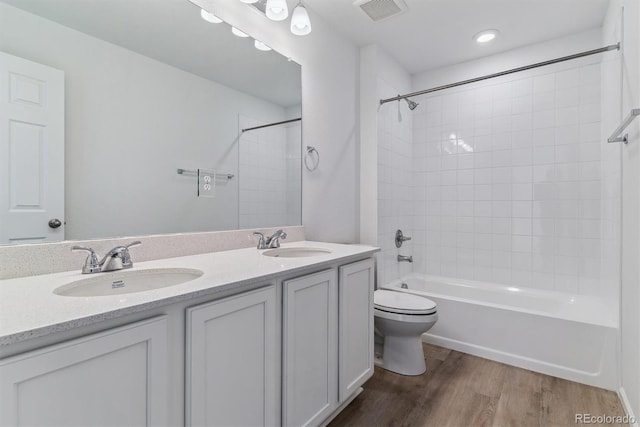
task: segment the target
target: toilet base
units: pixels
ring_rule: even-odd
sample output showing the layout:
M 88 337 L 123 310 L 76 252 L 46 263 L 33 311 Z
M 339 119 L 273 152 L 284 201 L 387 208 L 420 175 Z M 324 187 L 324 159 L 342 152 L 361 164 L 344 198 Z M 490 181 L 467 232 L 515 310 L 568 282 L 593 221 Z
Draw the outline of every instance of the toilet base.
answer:
M 398 336 L 385 336 L 384 347 L 382 361 L 382 367 L 389 371 L 403 375 L 412 376 L 422 375 L 426 370 L 424 355 L 421 338 L 420 336 L 412 336 L 408 337 Z

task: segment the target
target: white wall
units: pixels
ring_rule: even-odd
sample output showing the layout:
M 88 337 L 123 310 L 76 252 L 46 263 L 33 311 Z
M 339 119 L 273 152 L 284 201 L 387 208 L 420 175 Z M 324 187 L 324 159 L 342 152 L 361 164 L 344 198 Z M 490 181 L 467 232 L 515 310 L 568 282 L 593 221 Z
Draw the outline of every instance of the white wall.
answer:
M 397 229 L 402 229 L 405 235 L 412 236 L 412 211 L 413 207 L 412 194 L 412 115 L 405 102 L 385 104 L 379 107 L 379 100 L 408 92 L 411 84 L 410 76 L 397 62 L 381 49 L 372 45 L 361 48 L 361 133 L 363 137 L 361 145 L 361 199 L 362 207 L 361 234 L 383 249 L 378 255 L 377 274 L 379 284 L 387 283 L 412 271 L 411 264 L 397 262 L 397 254 L 412 255 L 412 241 L 406 242 L 401 249 L 395 248 L 394 237 Z M 398 112 L 400 108 L 401 120 Z
M 628 408 L 636 417 L 640 416 L 640 363 L 638 358 L 640 354 L 640 273 L 640 193 L 640 120 L 636 118 L 635 122 L 629 130 L 629 144 L 621 147 L 622 167 L 622 254 L 620 299 L 621 355 L 621 394 Z M 623 50 L 618 64 L 608 64 L 603 69 L 603 79 L 609 82 L 607 86 L 613 92 L 605 100 L 605 108 L 612 112 L 605 117 L 607 125 L 615 127 L 633 108 L 640 108 L 640 4 L 635 0 L 612 0 L 603 26 L 603 38 L 606 43 L 618 41 L 623 41 Z
M 220 181 L 213 199 L 196 197 L 196 178 L 177 175 L 175 169 L 213 169 L 238 175 L 238 114 L 242 113 L 268 122 L 282 120 L 286 113 L 283 108 L 175 68 L 12 7 L 0 3 L 0 50 L 65 71 L 66 183 L 66 238 L 73 239 L 238 228 L 238 180 Z
M 356 100 L 358 72 L 358 50 L 353 44 L 341 36 L 309 8 L 313 27 L 312 33 L 304 37 L 293 36 L 289 30 L 289 20 L 277 23 L 269 20 L 249 6 L 238 1 L 193 0 L 198 5 L 214 9 L 221 18 L 294 60 L 302 65 L 303 121 L 303 144 L 317 147 L 321 157 L 321 164 L 315 172 L 309 172 L 303 168 L 303 221 L 308 239 L 338 242 L 357 242 L 359 234 L 359 213 L 357 145 L 358 137 Z

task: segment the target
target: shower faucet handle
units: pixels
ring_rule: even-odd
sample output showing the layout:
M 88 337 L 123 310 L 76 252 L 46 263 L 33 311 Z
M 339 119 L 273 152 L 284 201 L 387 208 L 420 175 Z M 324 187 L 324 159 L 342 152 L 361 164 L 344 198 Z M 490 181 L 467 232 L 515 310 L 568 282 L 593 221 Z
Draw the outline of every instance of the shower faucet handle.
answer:
M 400 248 L 405 241 L 407 241 L 411 240 L 411 237 L 404 236 L 402 230 L 398 229 L 396 232 L 395 237 L 395 244 L 397 248 Z

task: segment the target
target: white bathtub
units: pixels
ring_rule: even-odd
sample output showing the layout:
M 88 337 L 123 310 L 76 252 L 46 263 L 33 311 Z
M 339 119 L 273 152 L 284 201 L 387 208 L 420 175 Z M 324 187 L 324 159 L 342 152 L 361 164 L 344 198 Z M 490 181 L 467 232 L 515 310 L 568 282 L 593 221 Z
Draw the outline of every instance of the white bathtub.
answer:
M 618 390 L 617 361 L 617 319 L 598 298 L 572 295 L 556 292 L 528 290 L 491 284 L 430 276 L 412 275 L 381 287 L 401 291 L 401 283 L 406 283 L 410 289 L 404 291 L 427 297 L 437 303 L 439 320 L 433 328 L 423 336 L 424 341 L 430 343 L 550 375 L 612 390 Z

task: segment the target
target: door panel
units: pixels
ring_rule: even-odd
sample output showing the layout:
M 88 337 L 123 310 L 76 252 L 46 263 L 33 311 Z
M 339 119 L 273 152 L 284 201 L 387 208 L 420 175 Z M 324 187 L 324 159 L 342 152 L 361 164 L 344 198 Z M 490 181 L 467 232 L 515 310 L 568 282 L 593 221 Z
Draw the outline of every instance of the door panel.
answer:
M 283 398 L 283 424 L 289 426 L 317 425 L 336 409 L 338 397 L 337 370 L 337 279 L 335 269 L 284 282 L 284 323 Z
M 64 75 L 62 71 L 0 52 L 0 244 L 38 242 L 64 240 Z M 58 228 L 51 228 L 48 223 L 52 219 L 59 219 L 63 224 Z
M 343 402 L 373 375 L 374 363 L 374 310 L 373 294 L 374 290 L 374 266 L 372 258 L 362 261 L 340 267 L 339 272 L 339 381 L 340 401 Z
M 166 425 L 167 391 L 167 322 L 166 315 L 20 355 L 0 361 L 0 426 L 99 426 Z
M 277 313 L 276 290 L 273 285 L 256 291 L 204 304 L 187 310 L 186 399 L 186 426 L 253 426 L 276 425 L 280 407 L 278 370 L 280 363 L 277 357 Z

